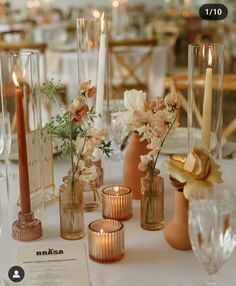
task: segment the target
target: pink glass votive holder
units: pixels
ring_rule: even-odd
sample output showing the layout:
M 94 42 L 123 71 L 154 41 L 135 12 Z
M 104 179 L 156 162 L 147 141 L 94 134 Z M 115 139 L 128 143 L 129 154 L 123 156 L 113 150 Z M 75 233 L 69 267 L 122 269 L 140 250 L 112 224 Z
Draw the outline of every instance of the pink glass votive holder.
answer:
M 103 218 L 108 218 L 115 219 L 121 221 L 128 220 L 132 215 L 132 192 L 130 188 L 125 186 L 108 186 L 110 187 L 105 187 L 102 191 L 102 212 Z
M 93 261 L 101 263 L 110 263 L 118 261 L 122 259 L 125 253 L 124 246 L 124 227 L 123 223 L 116 220 L 110 219 L 101 219 L 93 222 L 89 224 L 88 229 L 88 236 L 89 256 Z

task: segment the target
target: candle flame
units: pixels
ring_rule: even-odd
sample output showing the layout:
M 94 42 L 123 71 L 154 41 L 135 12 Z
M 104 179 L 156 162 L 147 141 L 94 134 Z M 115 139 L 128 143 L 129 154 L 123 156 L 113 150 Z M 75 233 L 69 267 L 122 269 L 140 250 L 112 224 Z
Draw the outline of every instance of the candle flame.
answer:
M 119 7 L 119 2 L 117 1 L 113 1 L 112 4 L 112 6 L 116 8 Z
M 19 88 L 19 85 L 16 74 L 14 71 L 12 74 L 12 78 L 15 85 L 15 86 Z
M 117 193 L 114 195 L 118 196 L 119 194 L 119 186 L 115 186 L 114 189 L 114 191 Z
M 104 230 L 102 229 L 101 228 L 100 233 L 104 233 Z
M 20 87 L 19 80 L 19 79 L 21 80 L 25 77 L 25 73 L 26 73 L 24 68 L 22 69 L 18 69 L 16 66 L 12 74 L 12 78 L 15 85 L 15 86 L 19 88 Z
M 208 62 L 208 66 L 211 66 L 212 64 L 212 53 L 210 48 L 209 51 Z
M 104 16 L 104 12 L 101 17 L 101 32 L 104 32 L 105 25 Z
M 100 12 L 98 10 L 94 10 L 93 12 L 93 16 L 97 19 L 98 18 L 100 18 Z

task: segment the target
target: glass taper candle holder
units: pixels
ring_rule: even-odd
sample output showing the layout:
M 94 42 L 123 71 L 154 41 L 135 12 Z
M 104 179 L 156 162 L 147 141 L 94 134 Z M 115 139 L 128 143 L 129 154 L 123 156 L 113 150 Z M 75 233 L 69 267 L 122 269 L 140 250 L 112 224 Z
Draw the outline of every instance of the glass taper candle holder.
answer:
M 102 191 L 102 212 L 103 218 L 107 218 L 114 219 L 121 221 L 128 220 L 132 215 L 132 192 L 130 188 L 125 186 L 107 186 L 109 187 L 105 187 Z
M 188 84 L 189 82 L 188 91 L 188 151 L 189 153 L 194 145 L 201 145 L 210 150 L 213 157 L 217 159 L 221 157 L 222 122 L 223 87 L 223 67 L 224 61 L 223 48 L 223 44 L 211 43 L 208 44 L 203 43 L 199 44 L 190 44 L 188 48 Z
M 89 224 L 88 229 L 88 235 L 89 257 L 94 261 L 100 263 L 110 263 L 118 261 L 122 259 L 124 255 L 125 251 L 124 244 L 124 225 L 120 222 L 116 220 L 108 219 L 100 219 L 93 222 Z
M 14 239 L 21 240 L 34 240 L 42 235 L 41 221 L 43 220 L 44 208 L 44 192 L 43 185 L 44 181 L 43 170 L 43 165 L 41 121 L 41 95 L 39 92 L 39 57 L 37 52 L 26 51 L 17 53 L 13 52 L 5 53 L 0 53 L 0 78 L 2 110 L 3 114 L 9 114 L 9 118 L 10 128 L 4 128 L 6 143 L 4 150 L 5 156 L 4 155 L 6 170 L 6 187 L 7 191 L 6 193 L 9 218 L 9 226 L 15 220 L 12 229 L 12 235 Z M 18 168 L 14 168 L 15 175 L 9 176 L 10 159 L 18 162 Z
M 77 26 L 77 51 L 78 73 L 78 81 L 79 87 L 81 83 L 86 81 L 91 80 L 91 85 L 97 85 L 97 67 L 98 63 L 99 45 L 99 36 L 100 30 L 99 21 L 93 18 L 85 19 L 87 18 L 79 18 L 76 20 Z M 89 105 L 95 105 L 95 97 L 88 99 Z

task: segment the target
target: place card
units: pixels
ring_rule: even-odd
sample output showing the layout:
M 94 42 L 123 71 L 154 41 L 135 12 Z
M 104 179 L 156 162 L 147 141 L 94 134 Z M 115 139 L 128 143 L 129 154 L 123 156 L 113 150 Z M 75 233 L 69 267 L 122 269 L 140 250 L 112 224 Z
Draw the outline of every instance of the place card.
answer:
M 54 243 L 42 245 L 28 245 L 25 247 L 19 247 L 17 250 L 17 255 L 16 264 L 24 269 L 25 275 L 22 281 L 17 283 L 18 285 L 43 286 L 47 285 L 60 286 L 68 285 L 73 286 L 81 285 L 85 286 L 89 286 L 89 282 L 86 253 L 85 244 L 80 242 L 81 243 L 63 244 L 58 244 Z

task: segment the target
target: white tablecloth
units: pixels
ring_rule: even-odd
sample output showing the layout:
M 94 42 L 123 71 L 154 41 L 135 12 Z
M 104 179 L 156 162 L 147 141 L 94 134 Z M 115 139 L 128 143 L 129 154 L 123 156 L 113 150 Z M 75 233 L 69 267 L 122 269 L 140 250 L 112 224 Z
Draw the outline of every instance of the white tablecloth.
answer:
M 121 261 L 111 264 L 99 264 L 94 262 L 88 258 L 88 263 L 91 285 L 94 286 L 123 286 L 138 285 L 152 286 L 156 285 L 163 286 L 198 286 L 203 284 L 207 280 L 208 276 L 202 265 L 198 263 L 193 251 L 179 251 L 171 248 L 166 242 L 163 235 L 163 231 L 146 231 L 141 229 L 139 225 L 139 201 L 133 201 L 133 214 L 132 218 L 124 223 L 125 227 L 125 256 Z M 59 233 L 59 219 L 58 204 L 54 203 L 46 208 L 45 218 L 43 222 L 43 237 L 37 241 L 31 242 L 24 242 L 14 241 L 9 234 L 0 237 L 0 275 L 9 282 L 7 271 L 15 264 L 16 251 L 17 247 L 24 245 L 40 245 L 52 242 L 76 244 L 82 241 L 67 241 L 60 238 Z M 161 156 L 159 162 L 160 167 L 165 180 L 165 220 L 168 221 L 172 217 L 174 204 L 174 189 L 170 184 L 167 174 L 164 173 L 164 167 L 161 162 L 168 157 Z M 224 265 L 217 275 L 217 279 L 222 285 L 235 286 L 235 276 L 236 254 L 234 253 L 230 259 Z M 122 164 L 118 162 L 112 162 L 104 161 L 105 184 L 121 183 L 122 171 Z M 236 159 L 222 161 L 222 168 L 225 182 L 233 188 L 236 182 L 235 171 Z M 57 161 L 55 170 L 56 178 L 58 185 L 69 166 L 63 161 Z M 85 225 L 96 219 L 101 218 L 101 210 L 85 214 Z M 5 185 L 1 181 L 0 186 L 0 192 L 5 192 Z M 81 240 L 87 242 L 87 235 Z M 78 283 L 78 286 L 83 286 Z

